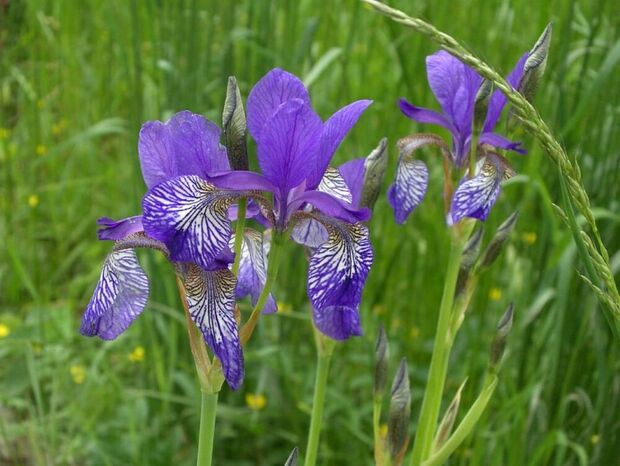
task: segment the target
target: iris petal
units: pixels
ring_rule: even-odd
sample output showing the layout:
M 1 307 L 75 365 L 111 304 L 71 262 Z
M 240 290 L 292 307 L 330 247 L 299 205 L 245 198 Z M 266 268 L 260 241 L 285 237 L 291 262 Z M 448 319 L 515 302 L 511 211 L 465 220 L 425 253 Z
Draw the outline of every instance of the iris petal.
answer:
M 228 213 L 228 209 L 235 198 L 242 194 L 219 190 L 215 186 L 196 176 L 182 176 L 164 182 L 151 189 L 143 199 L 143 222 L 146 233 L 151 237 L 163 242 L 169 248 L 171 260 L 175 261 L 195 263 L 206 269 L 211 269 L 219 263 L 232 261 L 232 254 L 228 246 L 232 233 Z
M 98 230 L 98 238 L 101 240 L 120 240 L 131 234 L 143 231 L 142 216 L 134 216 L 116 221 L 110 218 L 104 217 L 98 219 L 97 224 L 103 227 Z
M 80 332 L 87 337 L 96 335 L 103 339 L 108 340 L 114 339 L 127 329 L 130 324 L 142 313 L 146 304 L 149 292 L 148 278 L 142 269 L 137 259 L 136 253 L 131 248 L 130 249 L 116 250 L 109 254 L 104 263 L 99 281 L 83 316 Z
M 244 373 L 244 364 L 237 323 L 234 316 L 235 296 L 235 276 L 227 269 L 206 271 L 192 265 L 185 278 L 184 283 L 190 316 L 203 335 L 206 343 L 220 360 L 225 378 L 231 388 L 237 389 L 243 381 Z
M 329 234 L 328 240 L 315 251 L 311 258 L 309 267 L 307 291 L 313 307 L 313 316 L 316 327 L 323 333 L 334 339 L 342 340 L 354 335 L 361 335 L 359 312 L 359 306 L 364 285 L 373 260 L 373 253 L 369 238 L 368 229 L 361 223 L 352 224 L 319 217 L 323 222 Z
M 255 306 L 262 291 L 265 285 L 268 261 L 267 256 L 266 238 L 258 231 L 251 229 L 245 229 L 236 288 L 236 299 L 242 299 L 246 296 L 250 295 L 252 304 Z M 272 313 L 277 311 L 277 305 L 271 293 L 262 311 L 265 313 Z
M 488 216 L 491 208 L 496 201 L 499 194 L 501 181 L 503 175 L 496 165 L 487 160 L 483 164 L 479 173 L 475 176 L 462 182 L 454 193 L 448 218 L 448 224 L 451 225 L 466 217 L 475 218 L 484 221 Z

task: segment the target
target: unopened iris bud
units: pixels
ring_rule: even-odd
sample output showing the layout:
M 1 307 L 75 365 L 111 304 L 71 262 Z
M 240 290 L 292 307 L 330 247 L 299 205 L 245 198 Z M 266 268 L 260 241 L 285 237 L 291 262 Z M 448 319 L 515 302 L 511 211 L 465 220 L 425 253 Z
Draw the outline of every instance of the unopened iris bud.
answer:
M 249 170 L 249 165 L 247 151 L 247 124 L 240 91 L 235 77 L 231 76 L 228 80 L 228 84 L 227 91 L 222 118 L 223 123 L 224 138 L 231 167 L 234 170 Z
M 496 333 L 491 346 L 490 365 L 493 370 L 498 366 L 504 352 L 508 335 L 511 329 L 513 322 L 513 311 L 514 307 L 512 303 L 511 303 L 503 315 L 498 324 L 496 331 Z
M 379 330 L 376 343 L 375 358 L 374 393 L 375 397 L 381 397 L 384 392 L 387 380 L 389 352 L 389 347 L 387 337 L 383 325 Z
M 393 465 L 399 465 L 402 461 L 408 442 L 408 431 L 410 415 L 411 394 L 408 374 L 407 359 L 403 358 L 393 382 L 391 395 L 388 426 L 388 442 Z
M 552 24 L 549 23 L 530 52 L 523 68 L 523 75 L 519 84 L 519 91 L 528 101 L 532 101 L 541 78 L 543 75 L 546 67 L 552 32 Z
M 360 203 L 360 207 L 367 207 L 372 210 L 380 192 L 384 179 L 388 161 L 387 154 L 387 138 L 383 138 L 378 145 L 365 160 L 364 167 L 364 179 Z
M 474 108 L 474 129 L 479 131 L 482 127 L 486 118 L 488 106 L 493 90 L 493 84 L 490 80 L 484 79 L 479 88 L 475 99 Z
M 461 393 L 467 381 L 466 379 L 461 385 L 451 403 L 447 409 L 438 428 L 434 448 L 436 452 L 445 442 L 451 434 L 458 412 L 461 398 Z
M 297 466 L 298 462 L 298 447 L 295 447 L 292 451 L 286 462 L 284 466 Z
M 518 211 L 516 211 L 508 217 L 498 228 L 486 249 L 482 257 L 480 267 L 485 268 L 489 266 L 494 262 L 501 252 L 504 246 L 515 226 L 518 215 Z
M 469 239 L 463 250 L 457 283 L 456 292 L 457 295 L 461 293 L 465 287 L 470 272 L 477 260 L 480 252 L 483 235 L 483 228 L 479 228 Z

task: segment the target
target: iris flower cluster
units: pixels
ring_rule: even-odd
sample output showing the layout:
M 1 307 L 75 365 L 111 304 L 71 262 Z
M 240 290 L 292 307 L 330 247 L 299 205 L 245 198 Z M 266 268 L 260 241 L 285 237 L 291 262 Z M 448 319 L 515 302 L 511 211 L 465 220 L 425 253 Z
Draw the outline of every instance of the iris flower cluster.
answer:
M 232 170 L 226 148 L 220 143 L 221 132 L 217 125 L 198 115 L 186 111 L 175 114 L 168 122 L 150 121 L 140 130 L 138 150 L 143 177 L 148 189 L 142 201 L 142 214 L 117 221 L 106 218 L 100 219 L 99 239 L 115 242 L 104 263 L 100 278 L 83 317 L 81 333 L 114 340 L 144 311 L 149 292 L 148 278 L 139 263 L 134 248 L 156 248 L 170 260 L 184 285 L 189 315 L 201 332 L 206 343 L 220 360 L 226 381 L 234 390 L 241 384 L 244 375 L 243 354 L 235 308 L 236 301 L 249 295 L 255 304 L 265 285 L 269 256 L 269 239 L 290 237 L 310 250 L 307 289 L 316 328 L 327 336 L 341 340 L 361 333 L 359 310 L 362 291 L 374 258 L 366 223 L 372 215 L 363 191 L 371 157 L 352 160 L 337 168 L 329 167 L 332 157 L 343 139 L 372 101 L 362 100 L 346 105 L 324 122 L 313 109 L 307 89 L 296 76 L 275 68 L 256 84 L 247 98 L 247 127 L 256 144 L 260 173 L 244 170 Z M 240 199 L 248 199 L 247 217 L 266 227 L 263 232 L 245 229 L 238 276 L 232 273 L 234 235 L 231 222 L 237 220 L 237 204 Z M 276 301 L 270 295 L 262 311 L 268 313 L 277 311 Z

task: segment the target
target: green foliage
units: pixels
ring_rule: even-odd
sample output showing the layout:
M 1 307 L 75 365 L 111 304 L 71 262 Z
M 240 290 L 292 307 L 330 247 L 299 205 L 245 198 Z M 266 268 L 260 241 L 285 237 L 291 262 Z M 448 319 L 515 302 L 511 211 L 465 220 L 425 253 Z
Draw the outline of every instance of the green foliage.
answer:
M 437 49 L 430 41 L 369 11 L 359 1 L 345 0 L 333 6 L 310 0 L 216 2 L 188 1 L 0 1 L 0 324 L 11 333 L 0 339 L 0 464 L 190 465 L 195 457 L 200 395 L 188 343 L 186 325 L 171 269 L 156 253 L 139 253 L 153 284 L 149 307 L 124 336 L 111 343 L 79 337 L 79 321 L 110 245 L 95 241 L 95 220 L 100 216 L 123 217 L 137 213 L 145 188 L 140 176 L 136 145 L 140 123 L 186 108 L 217 121 L 221 118 L 228 76 L 235 75 L 244 99 L 253 83 L 275 65 L 302 75 L 323 118 L 354 99 L 371 98 L 375 101 L 337 153 L 337 162 L 368 154 L 385 135 L 390 153 L 388 181 L 396 162 L 395 140 L 423 129 L 400 114 L 394 103 L 399 96 L 436 109 L 424 75 L 424 57 Z M 563 200 L 556 169 L 532 139 L 522 133 L 529 155 L 510 158 L 519 175 L 508 182 L 486 228 L 485 242 L 511 211 L 520 210 L 519 222 L 503 253 L 483 276 L 455 344 L 442 412 L 467 375 L 460 406 L 469 407 L 480 391 L 496 323 L 509 301 L 517 310 L 497 388 L 475 432 L 452 456 L 448 465 L 611 465 L 620 456 L 620 396 L 619 355 L 594 294 L 578 275 L 587 273 L 569 230 L 551 207 Z M 555 25 L 549 60 L 533 103 L 577 162 L 616 277 L 620 263 L 619 248 L 620 88 L 614 82 L 619 70 L 620 21 L 613 2 L 468 0 L 427 2 L 396 0 L 393 5 L 422 17 L 459 39 L 505 74 L 551 20 Z M 405 227 L 395 225 L 384 195 L 377 201 L 371 226 L 376 259 L 362 303 L 364 336 L 337 346 L 332 361 L 318 464 L 372 465 L 373 345 L 380 323 L 386 327 L 391 353 L 410 360 L 412 418 L 417 420 L 449 250 L 442 204 L 440 158 L 428 151 L 431 191 Z M 246 354 L 247 378 L 239 392 L 222 391 L 218 416 L 214 464 L 255 465 L 281 464 L 295 445 L 304 445 L 311 409 L 315 358 L 301 249 L 288 245 L 275 291 L 286 312 L 262 317 Z M 247 394 L 264 394 L 267 406 L 253 411 L 245 402 Z M 576 216 L 576 227 L 585 229 L 585 219 Z

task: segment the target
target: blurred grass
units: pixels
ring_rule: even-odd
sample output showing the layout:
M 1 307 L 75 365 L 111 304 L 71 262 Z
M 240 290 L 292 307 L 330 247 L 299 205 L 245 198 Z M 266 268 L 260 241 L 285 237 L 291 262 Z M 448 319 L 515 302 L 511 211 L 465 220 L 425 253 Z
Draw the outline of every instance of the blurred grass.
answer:
M 161 258 L 147 252 L 140 255 L 154 286 L 147 311 L 121 339 L 108 343 L 81 338 L 76 331 L 110 245 L 96 242 L 95 219 L 103 215 L 119 218 L 137 212 L 144 187 L 139 171 L 136 147 L 138 129 L 144 120 L 165 118 L 186 107 L 219 123 L 227 76 L 235 73 L 245 96 L 254 82 L 275 65 L 302 76 L 310 87 L 314 105 L 324 118 L 353 99 L 372 98 L 375 102 L 336 154 L 337 162 L 367 154 L 383 135 L 392 141 L 420 128 L 399 114 L 394 103 L 402 95 L 424 106 L 437 107 L 425 83 L 424 57 L 436 49 L 428 41 L 369 12 L 355 0 L 327 3 L 305 0 L 220 2 L 139 0 L 9 1 L 0 5 L 0 322 L 11 332 L 0 340 L 0 464 L 192 465 L 195 451 L 199 397 L 171 268 Z M 508 302 L 513 300 L 518 314 L 496 395 L 476 434 L 457 453 L 449 465 L 614 465 L 620 455 L 620 383 L 618 355 L 592 294 L 575 273 L 582 269 L 570 233 L 554 215 L 550 204 L 562 199 L 556 172 L 527 137 L 528 157 L 511 157 L 520 175 L 507 186 L 486 227 L 488 235 L 515 208 L 521 212 L 513 243 L 482 281 L 456 345 L 449 375 L 446 402 L 466 375 L 470 377 L 461 402 L 466 406 L 476 397 L 495 323 Z M 548 68 L 536 104 L 580 166 L 616 270 L 620 267 L 619 243 L 620 91 L 614 79 L 620 70 L 620 7 L 614 2 L 473 0 L 442 2 L 393 1 L 395 7 L 420 15 L 464 42 L 506 73 L 521 53 L 530 47 L 549 20 L 554 21 L 554 38 Z M 384 197 L 379 202 L 371 225 L 376 258 L 365 293 L 362 312 L 365 336 L 340 345 L 333 362 L 320 455 L 322 464 L 371 464 L 371 379 L 374 336 L 380 322 L 387 327 L 394 363 L 403 355 L 410 359 L 414 414 L 419 409 L 447 255 L 440 191 L 441 169 L 430 154 L 432 184 L 427 199 L 404 228 L 394 224 Z M 314 349 L 305 294 L 305 264 L 292 246 L 276 289 L 278 299 L 290 305 L 291 311 L 262 319 L 257 337 L 246 352 L 248 378 L 239 393 L 223 393 L 218 421 L 215 464 L 282 464 L 294 444 L 304 446 L 312 396 Z M 267 407 L 257 413 L 245 405 L 245 393 L 264 393 Z M 138 345 L 146 350 L 143 361 L 128 358 Z M 397 153 L 392 149 L 389 173 L 393 173 Z

